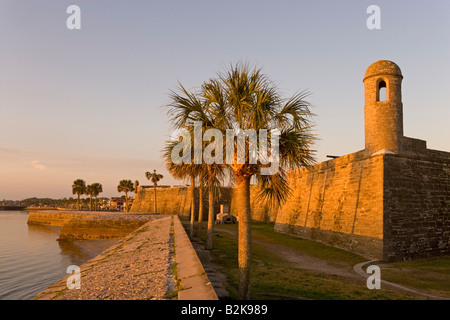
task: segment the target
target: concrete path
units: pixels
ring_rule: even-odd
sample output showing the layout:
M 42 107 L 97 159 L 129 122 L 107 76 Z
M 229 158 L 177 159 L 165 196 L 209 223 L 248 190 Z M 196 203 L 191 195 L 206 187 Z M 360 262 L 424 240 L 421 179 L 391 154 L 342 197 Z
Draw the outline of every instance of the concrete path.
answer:
M 433 299 L 446 300 L 450 298 L 446 297 L 437 296 L 417 291 L 407 287 L 403 286 L 390 282 L 380 279 L 381 285 L 382 287 L 386 287 L 390 289 L 401 291 L 405 293 L 410 294 L 417 295 Z M 364 267 L 365 268 L 371 265 L 378 265 L 382 261 L 371 260 L 373 261 L 368 261 L 360 263 L 354 266 L 354 270 L 357 274 L 365 279 L 367 279 L 370 275 L 364 271 Z

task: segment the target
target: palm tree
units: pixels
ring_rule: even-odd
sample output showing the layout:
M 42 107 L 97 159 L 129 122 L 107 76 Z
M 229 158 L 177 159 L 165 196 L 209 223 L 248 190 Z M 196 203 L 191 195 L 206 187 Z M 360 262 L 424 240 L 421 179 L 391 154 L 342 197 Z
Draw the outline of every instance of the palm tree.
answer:
M 214 209 L 215 205 L 215 197 L 220 194 L 221 185 L 225 175 L 225 171 L 223 166 L 215 165 L 208 165 L 206 169 L 208 178 L 205 183 L 207 187 L 208 193 L 208 214 L 207 235 L 206 240 L 205 249 L 210 250 L 213 248 L 213 239 L 215 215 Z
M 81 179 L 78 179 L 74 181 L 72 187 L 72 192 L 73 194 L 77 194 L 78 199 L 77 200 L 77 209 L 79 212 L 80 208 L 80 196 L 86 193 L 86 186 L 85 181 Z
M 205 248 L 212 249 L 212 240 L 214 220 L 214 201 L 213 193 L 215 193 L 225 175 L 226 167 L 220 164 L 215 163 L 209 164 L 204 163 L 196 164 L 194 146 L 191 144 L 185 146 L 183 156 L 186 151 L 191 155 L 190 164 L 181 164 L 175 165 L 171 159 L 172 151 L 179 142 L 177 141 L 172 141 L 167 143 L 164 153 L 164 157 L 166 160 L 166 166 L 173 175 L 177 175 L 182 178 L 191 177 L 191 196 L 193 200 L 191 208 L 191 218 L 190 233 L 192 238 L 194 232 L 195 210 L 194 189 L 195 177 L 199 177 L 199 212 L 197 232 L 200 235 L 201 227 L 201 222 L 203 218 L 203 189 L 206 184 L 208 190 L 209 204 L 207 239 Z M 201 95 L 190 92 L 180 85 L 181 95 L 175 92 L 171 93 L 170 113 L 174 122 L 174 127 L 178 129 L 184 129 L 186 134 L 193 141 L 195 132 L 194 121 L 200 121 L 202 125 L 201 129 L 204 133 L 207 129 L 216 128 L 220 128 L 223 124 L 223 116 L 224 104 L 219 93 L 215 91 L 216 87 L 211 87 L 204 90 Z M 203 140 L 201 147 L 202 151 L 207 147 L 209 143 Z M 191 148 L 187 151 L 187 146 Z
M 125 194 L 126 209 L 125 207 L 125 209 L 127 213 L 129 209 L 128 206 L 128 192 L 133 192 L 134 190 L 133 182 L 130 180 L 121 180 L 117 188 L 118 192 L 124 192 Z
M 139 184 L 139 182 L 140 181 L 136 180 L 134 182 L 134 189 L 135 191 L 133 192 L 137 193 Z
M 199 165 L 192 163 L 191 164 L 181 163 L 177 164 L 172 161 L 172 153 L 174 149 L 177 145 L 178 141 L 171 140 L 167 141 L 165 146 L 163 149 L 163 157 L 165 161 L 165 165 L 167 169 L 171 174 L 174 178 L 179 179 L 186 180 L 190 180 L 189 194 L 191 199 L 190 230 L 190 236 L 193 237 L 194 233 L 194 229 L 195 213 L 197 205 L 195 198 L 195 178 L 200 174 L 201 170 Z M 185 128 L 188 135 L 191 136 L 193 131 L 190 131 Z M 193 153 L 191 149 L 190 153 L 193 158 Z M 198 200 L 202 203 L 202 197 Z
M 152 181 L 154 188 L 154 212 L 157 213 L 157 197 L 156 188 L 157 184 L 163 177 L 163 175 L 162 174 L 158 174 L 155 169 L 154 169 L 153 173 L 147 172 L 146 171 L 145 175 L 147 179 Z
M 198 216 L 197 231 L 197 235 L 200 236 L 201 232 L 202 225 L 204 213 L 204 205 L 203 201 L 204 189 L 204 181 L 205 177 L 202 173 L 199 177 L 199 201 Z
M 269 130 L 278 130 L 278 155 L 270 152 L 265 156 L 265 150 L 257 150 L 257 163 L 250 161 L 249 152 L 250 146 L 248 141 L 244 142 L 245 157 L 244 161 L 236 161 L 237 139 L 233 137 L 234 163 L 225 163 L 231 171 L 236 184 L 239 224 L 238 228 L 239 236 L 238 242 L 239 252 L 238 256 L 239 276 L 238 299 L 248 299 L 250 291 L 251 229 L 250 188 L 250 180 L 252 176 L 256 176 L 261 187 L 258 196 L 274 205 L 279 205 L 292 193 L 286 181 L 286 173 L 314 163 L 314 152 L 311 148 L 315 138 L 310 132 L 312 126 L 311 120 L 310 104 L 304 100 L 309 93 L 301 92 L 287 99 L 281 96 L 277 87 L 257 68 L 251 68 L 248 64 L 238 63 L 227 72 L 218 74 L 217 78 L 205 82 L 202 87 L 202 97 L 196 101 L 197 95 L 190 92 L 180 85 L 181 94 L 171 92 L 171 99 L 169 115 L 176 127 L 190 127 L 194 121 L 201 121 L 205 127 L 220 129 L 224 134 L 226 129 L 254 130 L 258 132 L 263 129 L 267 130 L 269 137 L 276 133 Z M 276 171 L 271 175 L 263 175 L 259 173 L 271 164 L 265 164 L 262 159 L 267 156 L 278 165 Z M 272 147 L 271 143 L 267 145 Z
M 103 192 L 103 189 L 101 184 L 99 183 L 93 183 L 91 186 L 93 192 L 92 193 L 92 194 L 95 198 L 95 211 L 97 211 L 98 205 L 98 195 Z
M 95 192 L 93 187 L 91 186 L 93 185 L 87 185 L 86 188 L 86 195 L 89 195 L 90 199 L 89 206 L 89 211 L 92 211 L 92 198 L 94 194 L 94 192 Z

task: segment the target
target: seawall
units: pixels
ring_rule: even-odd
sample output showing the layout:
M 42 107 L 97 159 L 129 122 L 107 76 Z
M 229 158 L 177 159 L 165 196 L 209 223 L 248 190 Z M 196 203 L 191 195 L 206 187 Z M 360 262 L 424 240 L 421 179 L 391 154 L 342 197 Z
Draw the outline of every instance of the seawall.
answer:
M 80 289 L 68 289 L 67 280 L 73 275 L 68 275 L 50 286 L 33 299 L 38 300 L 129 300 L 144 299 L 217 300 L 217 296 L 177 216 L 160 216 L 154 216 L 114 245 L 108 248 L 99 255 L 80 266 Z M 110 215 L 108 219 L 115 219 Z
M 28 224 L 48 226 L 55 226 L 62 227 L 60 233 L 59 240 L 87 240 L 116 239 L 121 238 L 135 230 L 150 220 L 157 218 L 157 216 L 149 214 L 133 214 L 114 212 L 106 212 L 82 211 L 78 212 L 70 211 L 38 211 L 29 213 Z

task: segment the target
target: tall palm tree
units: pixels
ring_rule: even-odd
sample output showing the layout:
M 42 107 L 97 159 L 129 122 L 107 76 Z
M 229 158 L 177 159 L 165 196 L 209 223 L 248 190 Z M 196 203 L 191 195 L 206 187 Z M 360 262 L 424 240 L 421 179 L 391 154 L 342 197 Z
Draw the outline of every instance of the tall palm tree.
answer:
M 95 198 L 95 211 L 97 211 L 98 207 L 98 195 L 103 192 L 102 184 L 98 183 L 93 183 L 91 186 L 93 192 L 92 193 L 92 194 Z
M 89 195 L 90 199 L 89 206 L 89 211 L 92 211 L 92 198 L 95 192 L 93 187 L 91 186 L 93 185 L 87 185 L 86 188 L 86 195 Z
M 121 180 L 117 188 L 118 192 L 124 192 L 125 194 L 126 209 L 125 207 L 125 209 L 127 213 L 129 209 L 128 206 L 128 192 L 133 192 L 134 190 L 133 182 L 130 180 Z
M 80 208 L 80 196 L 86 193 L 86 185 L 85 181 L 81 179 L 78 179 L 74 181 L 72 187 L 72 193 L 77 195 L 77 209 L 79 212 Z
M 146 178 L 152 182 L 154 187 L 154 212 L 157 213 L 157 197 L 156 188 L 157 184 L 163 177 L 163 175 L 162 174 L 158 174 L 155 169 L 154 170 L 151 174 L 151 172 L 146 172 L 145 174 Z
M 262 73 L 261 69 L 253 68 L 243 62 L 231 66 L 230 70 L 224 73 L 219 73 L 217 78 L 208 81 L 203 84 L 201 98 L 197 101 L 197 95 L 190 92 L 180 85 L 181 93 L 171 93 L 171 100 L 169 114 L 171 120 L 176 127 L 190 127 L 194 121 L 201 121 L 204 126 L 218 129 L 225 133 L 226 129 L 253 130 L 267 130 L 270 138 L 276 133 L 269 130 L 277 131 L 279 149 L 277 154 L 267 153 L 263 150 L 257 150 L 257 162 L 250 161 L 249 153 L 250 147 L 248 140 L 244 142 L 245 157 L 244 161 L 237 161 L 237 144 L 242 142 L 233 137 L 234 162 L 226 164 L 231 171 L 236 184 L 239 226 L 238 252 L 239 279 L 238 299 L 248 299 L 250 292 L 251 229 L 250 191 L 250 180 L 252 176 L 256 176 L 261 187 L 258 196 L 268 201 L 274 205 L 279 205 L 290 195 L 291 191 L 286 180 L 286 172 L 314 163 L 314 152 L 311 148 L 315 138 L 310 131 L 312 127 L 310 105 L 305 99 L 309 93 L 301 92 L 287 99 L 282 97 L 277 87 Z M 261 159 L 267 157 L 277 164 L 277 170 L 270 175 L 261 175 L 261 170 L 271 166 Z M 268 143 L 268 147 L 272 147 L 272 143 Z

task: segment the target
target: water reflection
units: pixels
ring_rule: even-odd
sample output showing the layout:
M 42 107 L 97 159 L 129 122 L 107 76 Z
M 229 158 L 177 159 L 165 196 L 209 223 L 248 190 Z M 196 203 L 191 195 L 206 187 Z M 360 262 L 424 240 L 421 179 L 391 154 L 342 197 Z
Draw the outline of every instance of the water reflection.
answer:
M 6 300 L 16 299 L 20 300 L 31 299 L 38 293 L 44 290 L 50 285 L 65 276 L 67 267 L 72 264 L 81 266 L 85 262 L 116 242 L 116 240 L 74 241 L 57 241 L 61 227 L 27 225 L 28 213 L 24 211 L 0 212 L 0 300 Z

